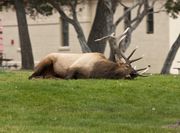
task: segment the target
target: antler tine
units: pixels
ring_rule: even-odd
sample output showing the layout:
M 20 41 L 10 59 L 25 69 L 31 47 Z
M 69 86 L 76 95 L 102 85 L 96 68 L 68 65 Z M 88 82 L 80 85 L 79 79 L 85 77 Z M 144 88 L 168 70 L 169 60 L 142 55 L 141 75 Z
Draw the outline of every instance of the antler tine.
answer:
M 148 68 L 146 67 L 144 68 L 138 69 L 136 70 L 137 72 L 146 70 Z
M 104 40 L 109 40 L 111 38 L 117 39 L 115 37 L 115 33 L 114 32 L 112 33 L 111 34 L 98 39 L 94 40 L 96 42 Z
M 135 70 L 138 72 L 140 71 L 144 71 L 139 74 L 141 74 L 146 73 L 144 72 L 148 71 L 151 66 L 149 64 L 147 67 Z
M 105 41 L 109 40 L 110 42 L 110 46 L 115 50 L 116 54 L 119 59 L 121 58 L 125 58 L 124 59 L 126 62 L 127 63 L 130 65 L 130 62 L 125 56 L 119 48 L 117 44 L 118 44 L 119 40 L 121 42 L 126 36 L 126 34 L 130 28 L 127 28 L 123 33 L 123 34 L 118 37 L 115 37 L 115 33 L 114 32 L 110 35 L 102 37 L 102 38 L 94 40 L 97 42 L 98 41 L 107 40 Z
M 128 57 L 127 59 L 130 59 L 135 52 L 138 48 L 137 46 L 131 53 Z
M 128 35 L 124 34 L 126 35 L 122 35 L 120 38 L 116 38 L 117 44 L 118 44 Z
M 115 47 L 118 47 L 118 44 L 121 43 L 122 39 L 123 41 L 124 39 L 127 35 L 127 31 L 128 32 L 130 28 L 128 27 L 123 33 L 123 34 L 116 38 L 116 44 L 117 46 Z M 126 63 L 130 65 L 130 62 L 128 58 L 126 57 L 125 56 L 121 50 L 118 52 L 116 53 L 120 53 L 120 55 L 126 62 Z
M 126 35 L 130 28 L 128 27 L 129 28 L 125 28 L 127 29 L 122 33 L 123 34 L 118 37 L 116 37 L 120 39 L 122 36 Z
M 130 60 L 130 64 L 131 63 L 135 62 L 143 58 L 143 56 L 132 60 Z
M 118 45 L 120 41 L 121 42 L 127 35 L 127 32 L 131 29 L 129 27 L 127 28 L 126 29 L 123 33 L 123 34 L 116 38 L 118 43 L 117 43 Z M 118 42 L 118 40 L 119 40 L 119 41 Z
M 126 62 L 126 63 L 130 65 L 131 63 L 125 56 L 121 51 L 120 54 L 122 57 Z

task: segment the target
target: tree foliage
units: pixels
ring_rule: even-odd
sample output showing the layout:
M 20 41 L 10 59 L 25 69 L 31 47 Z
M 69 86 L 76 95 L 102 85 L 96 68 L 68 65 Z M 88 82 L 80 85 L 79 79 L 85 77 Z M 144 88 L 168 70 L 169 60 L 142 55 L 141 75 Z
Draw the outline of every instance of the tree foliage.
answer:
M 172 15 L 172 17 L 177 18 L 179 14 L 180 10 L 180 0 L 167 0 L 166 5 L 165 3 L 165 8 L 166 8 L 168 13 Z

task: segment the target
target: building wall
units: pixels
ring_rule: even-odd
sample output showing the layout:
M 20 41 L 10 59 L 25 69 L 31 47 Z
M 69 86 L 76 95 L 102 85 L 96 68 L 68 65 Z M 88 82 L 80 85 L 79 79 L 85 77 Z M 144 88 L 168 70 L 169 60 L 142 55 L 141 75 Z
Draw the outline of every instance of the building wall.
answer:
M 154 34 L 146 34 L 146 17 L 143 21 L 138 28 L 134 31 L 132 39 L 132 43 L 126 52 L 127 56 L 129 52 L 137 46 L 140 47 L 133 58 L 138 57 L 144 55 L 144 59 L 134 64 L 139 68 L 146 66 L 150 64 L 152 66 L 149 72 L 155 73 L 159 73 L 161 69 L 166 56 L 169 49 L 170 35 L 171 34 L 169 29 L 171 20 L 169 21 L 169 16 L 165 13 L 159 13 L 154 15 L 154 23 L 155 25 L 154 30 Z M 77 36 L 72 25 L 70 25 L 69 35 L 70 37 L 70 47 L 62 47 L 61 25 L 58 12 L 52 16 L 46 17 L 39 16 L 39 18 L 34 20 L 27 16 L 28 20 L 29 29 L 33 50 L 35 61 L 37 62 L 43 57 L 47 54 L 53 52 L 82 52 L 78 41 Z M 13 58 L 16 62 L 20 62 L 21 57 L 20 54 L 18 34 L 15 12 L 10 11 L 8 12 L 3 12 L 0 14 L 0 18 L 2 18 L 4 26 L 4 40 L 5 50 L 4 52 L 7 58 Z M 80 6 L 83 10 L 82 12 L 78 12 L 78 17 L 85 34 L 86 38 L 88 37 L 94 17 L 96 8 L 97 0 L 91 0 L 86 4 Z M 123 12 L 122 8 L 118 7 L 115 16 L 116 20 Z M 122 34 L 123 30 L 123 22 L 117 28 L 117 35 Z M 105 54 L 108 58 L 109 52 L 109 47 L 107 44 L 107 46 Z M 126 3 L 127 5 L 131 5 L 133 3 L 127 0 Z M 12 45 L 11 46 L 11 42 L 12 38 L 16 44 Z M 132 16 L 134 16 L 136 12 L 132 12 Z M 161 6 L 159 4 L 157 7 Z
M 151 65 L 151 67 L 149 71 L 151 73 L 159 73 L 161 70 L 166 56 L 169 49 L 169 18 L 167 14 L 162 12 L 160 13 L 158 13 L 154 14 L 154 33 L 152 34 L 147 34 L 146 31 L 146 17 L 144 18 L 142 22 L 138 27 L 133 33 L 132 40 L 132 42 L 126 53 L 128 54 L 131 51 L 135 48 L 138 47 L 138 49 L 134 56 L 133 57 L 135 58 L 144 55 L 144 58 L 141 60 L 133 64 L 135 66 L 137 66 L 137 68 L 141 68 L 147 66 L 147 65 Z M 124 28 L 123 23 L 118 26 L 118 33 L 121 34 Z M 119 18 L 117 17 L 123 12 L 122 9 L 118 8 L 116 14 L 115 13 L 115 18 Z M 157 3 L 154 9 L 155 11 L 159 8 L 162 3 Z M 133 3 L 130 1 L 128 1 L 128 5 L 132 6 Z M 132 19 L 136 14 L 136 12 L 132 12 Z
M 53 15 L 48 17 L 45 17 L 40 15 L 35 19 L 33 19 L 28 16 L 27 17 L 28 27 L 32 45 L 33 52 L 35 63 L 36 63 L 42 58 L 49 53 L 54 52 L 81 52 L 81 50 L 77 36 L 76 32 L 74 31 L 74 27 L 71 25 L 69 25 L 69 47 L 62 47 L 62 36 L 61 32 L 62 30 L 61 25 L 60 16 L 57 12 Z M 19 64 L 20 65 L 21 56 L 20 51 L 19 40 L 17 24 L 16 20 L 16 14 L 14 11 L 8 10 L 10 11 L 4 11 L 0 13 L 0 18 L 2 19 L 3 27 L 3 33 L 4 41 L 3 39 L 4 49 L 4 56 L 7 58 L 13 58 L 14 62 Z M 86 37 L 87 39 L 90 30 L 92 19 L 92 14 L 91 9 L 92 7 L 87 4 L 85 4 L 80 6 L 77 8 L 81 8 L 84 10 L 82 12 L 78 12 L 78 18 L 84 31 Z M 11 43 L 12 39 L 14 42 L 13 46 Z
M 57 19 L 54 19 L 58 16 L 56 15 L 55 15 L 48 18 L 41 18 L 34 20 L 27 17 L 28 19 L 28 25 L 31 41 L 34 55 L 35 61 L 38 60 L 39 60 L 39 58 L 47 54 L 47 52 L 52 52 L 56 50 L 57 51 L 59 44 L 59 33 L 60 35 L 59 28 L 59 23 Z M 20 63 L 21 58 L 18 32 L 17 24 L 16 20 L 16 16 L 15 12 L 9 11 L 7 12 L 2 12 L 2 19 L 4 27 L 3 33 L 4 39 L 4 56 L 7 58 L 13 58 L 14 62 L 19 63 Z M 14 41 L 14 44 L 11 44 L 12 40 Z

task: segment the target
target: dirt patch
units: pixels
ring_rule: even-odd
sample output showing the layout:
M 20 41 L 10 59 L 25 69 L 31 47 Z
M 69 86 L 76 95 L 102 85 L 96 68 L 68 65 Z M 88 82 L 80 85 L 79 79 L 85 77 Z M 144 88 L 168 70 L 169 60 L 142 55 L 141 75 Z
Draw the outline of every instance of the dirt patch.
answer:
M 162 127 L 164 128 L 180 128 L 180 121 L 179 119 L 176 123 L 167 125 L 165 126 Z

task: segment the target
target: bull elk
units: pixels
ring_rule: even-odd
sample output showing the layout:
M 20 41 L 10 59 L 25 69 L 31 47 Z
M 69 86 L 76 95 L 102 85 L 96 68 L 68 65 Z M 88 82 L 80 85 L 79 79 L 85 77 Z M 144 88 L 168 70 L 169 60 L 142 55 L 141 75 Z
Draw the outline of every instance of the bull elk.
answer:
M 144 72 L 148 70 L 149 66 L 144 68 L 135 70 L 136 69 L 132 67 L 131 63 L 136 61 L 142 58 L 142 57 L 137 59 L 131 60 L 130 59 L 136 50 L 135 48 L 130 55 L 126 58 L 123 54 L 123 53 L 118 51 L 116 47 L 117 47 L 117 38 L 114 37 L 114 35 L 110 35 L 97 40 L 95 41 L 100 41 L 104 39 L 109 39 L 107 40 L 111 41 L 115 44 L 111 43 L 113 48 L 115 49 L 116 53 L 120 60 L 116 62 L 111 61 L 106 58 L 103 54 L 99 53 L 83 53 L 79 54 L 61 53 L 52 53 L 48 55 L 43 59 L 42 59 L 36 67 L 34 72 L 29 78 L 29 79 L 41 77 L 42 78 L 47 78 L 52 77 L 64 79 L 73 79 L 86 78 L 84 79 L 91 78 L 95 78 L 116 79 L 133 79 L 138 76 L 143 76 L 138 72 L 140 71 L 144 71 Z M 120 42 L 124 37 L 124 35 L 123 34 L 120 38 Z M 120 59 L 123 58 L 124 60 Z

